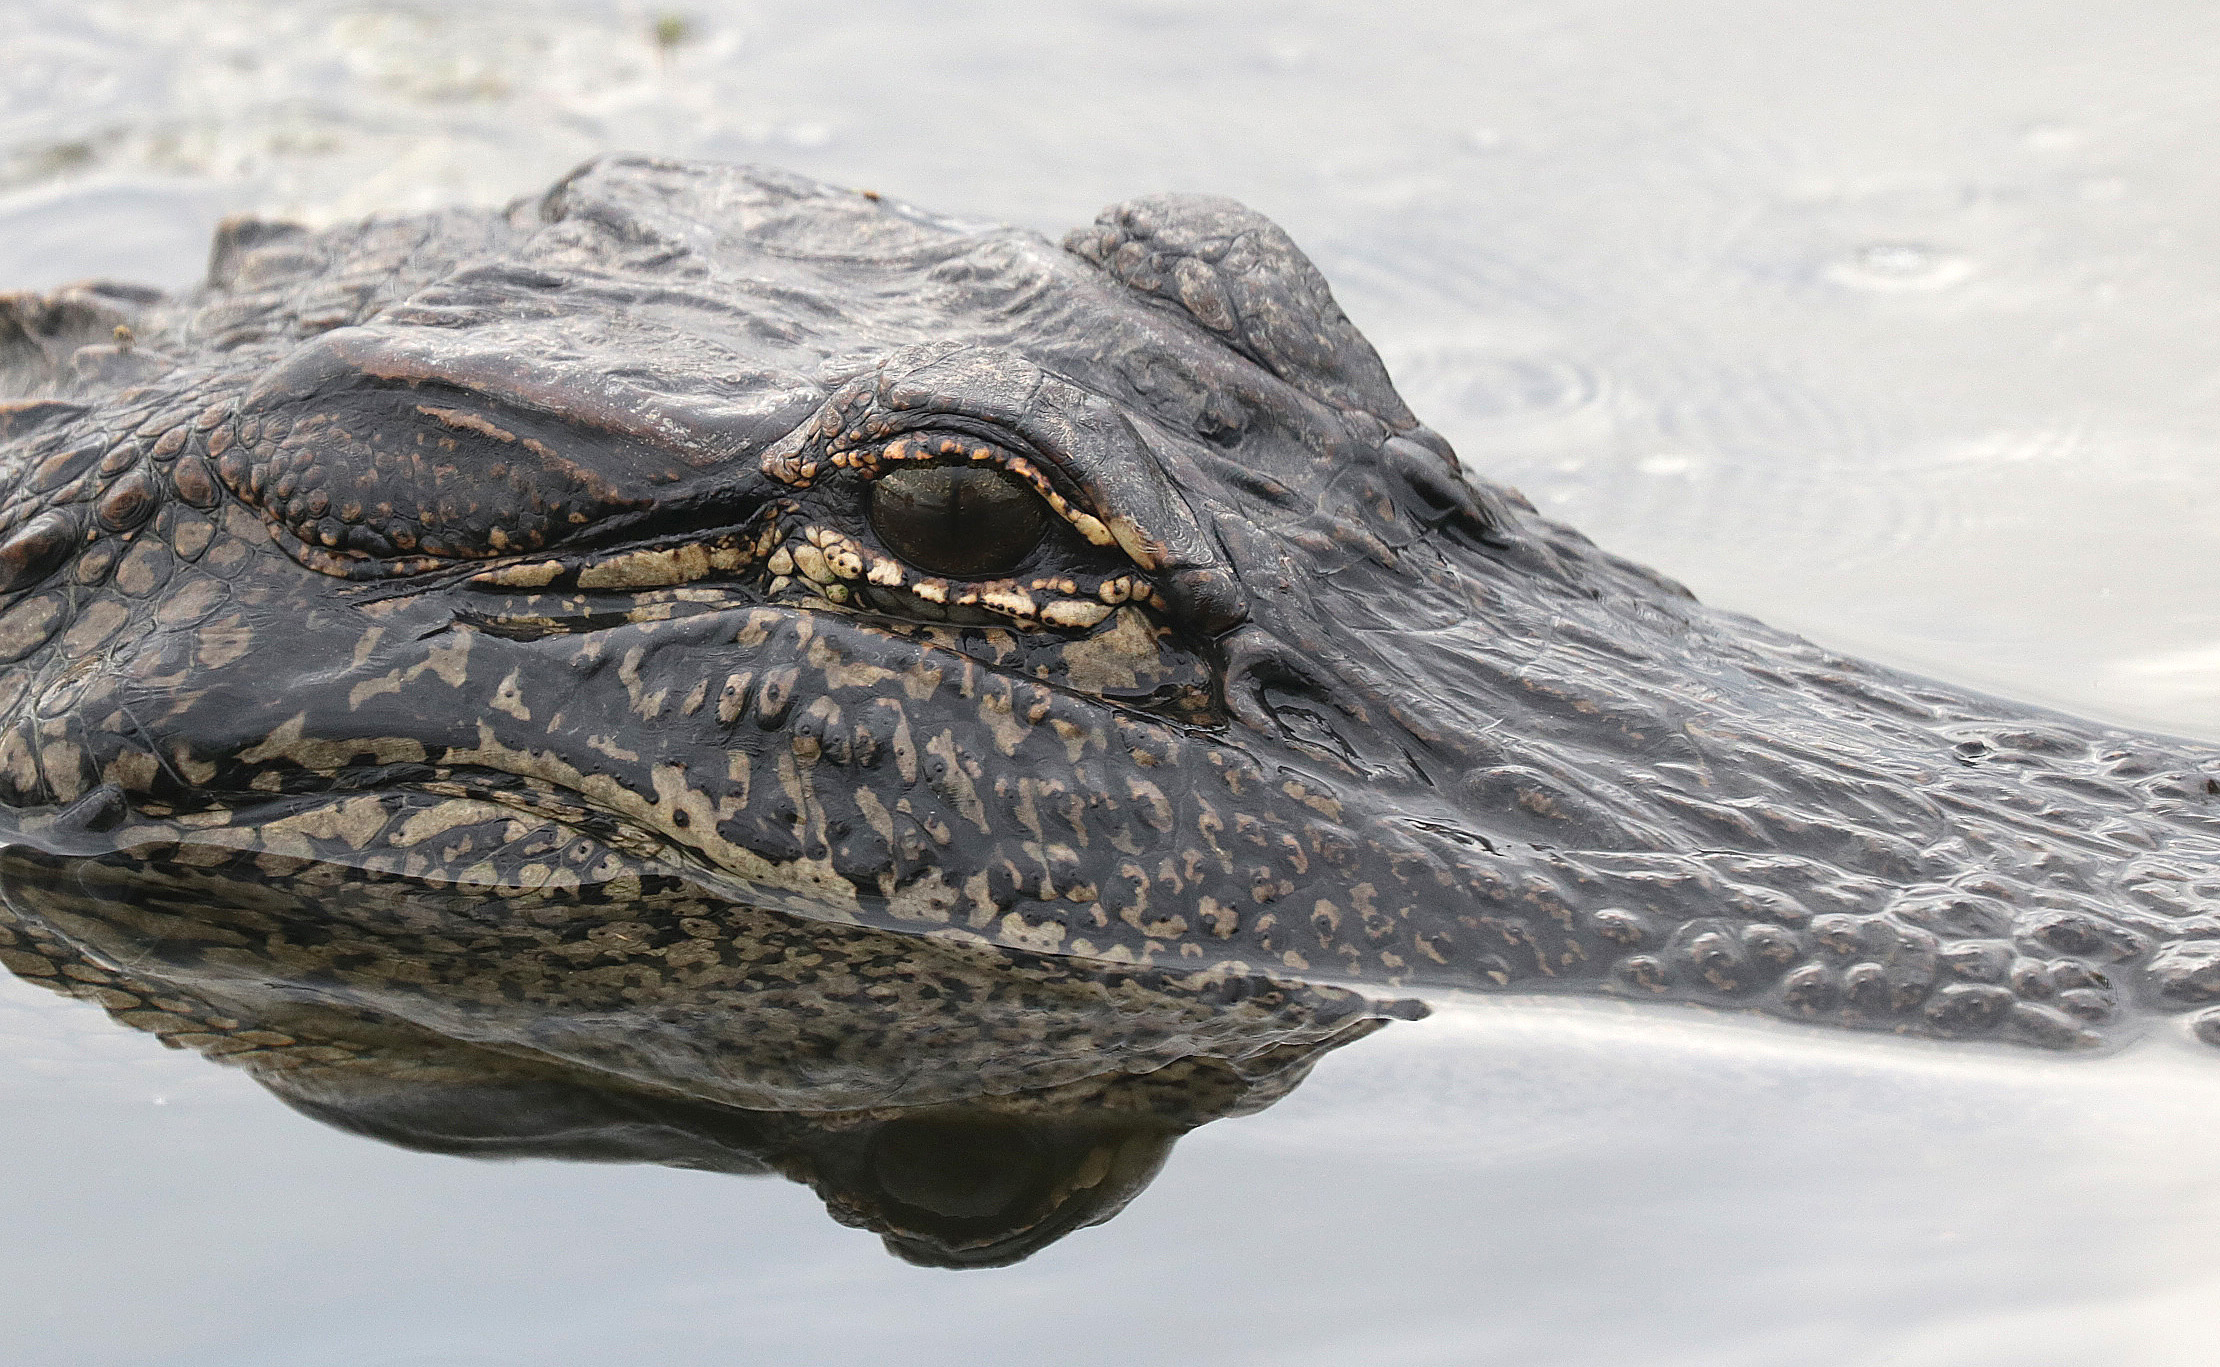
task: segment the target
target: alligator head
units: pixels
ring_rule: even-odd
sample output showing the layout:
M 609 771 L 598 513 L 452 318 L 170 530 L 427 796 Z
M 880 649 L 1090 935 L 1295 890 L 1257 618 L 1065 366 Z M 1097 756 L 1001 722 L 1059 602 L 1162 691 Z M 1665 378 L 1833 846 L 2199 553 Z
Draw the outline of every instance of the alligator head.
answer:
M 506 212 L 457 211 L 322 230 L 228 224 L 203 291 L 175 300 L 103 285 L 8 302 L 0 568 L 0 762 L 12 967 L 101 1000 L 129 1022 L 254 1065 L 328 1110 L 350 1059 L 388 1096 L 392 1054 L 452 1048 L 685 1104 L 814 1116 L 975 1115 L 1095 1115 L 1125 1095 L 1166 1134 L 1262 1096 L 1420 991 L 1578 992 L 1690 1001 L 1854 1027 L 2080 1047 L 2129 1035 L 2148 1012 L 2220 1000 L 2220 756 L 1891 674 L 1699 603 L 1475 476 L 1413 416 L 1316 271 L 1276 226 L 1227 200 L 1170 196 L 1118 205 L 1060 245 L 761 170 L 611 159 Z M 1141 1082 L 1175 1067 L 1228 1079 L 1207 1103 L 1170 1106 Z

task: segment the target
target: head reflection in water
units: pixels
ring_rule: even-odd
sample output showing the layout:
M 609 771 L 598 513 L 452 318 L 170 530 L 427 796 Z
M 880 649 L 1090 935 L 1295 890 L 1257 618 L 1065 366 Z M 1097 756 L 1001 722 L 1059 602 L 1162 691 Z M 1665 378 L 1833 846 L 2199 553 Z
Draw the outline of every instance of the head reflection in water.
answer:
M 1155 1083 L 1147 1109 L 1126 1109 L 1093 1092 L 1083 1104 L 1004 1098 L 1004 1104 L 812 1114 L 756 1111 L 615 1088 L 587 1073 L 556 1081 L 486 1059 L 479 1075 L 452 1061 L 435 1076 L 416 1076 L 416 1060 L 397 1069 L 265 1068 L 257 1076 L 295 1109 L 339 1128 L 417 1150 L 483 1158 L 531 1157 L 600 1162 L 647 1162 L 732 1174 L 776 1173 L 813 1187 L 837 1221 L 880 1233 L 890 1251 L 915 1264 L 956 1268 L 1006 1266 L 1078 1228 L 1109 1220 L 1153 1178 L 1180 1132 L 1216 1116 L 1196 1104 L 1228 1102 L 1226 1080 L 1196 1077 L 1188 1066 Z M 1230 1097 L 1253 1108 L 1295 1080 L 1284 1076 L 1266 1096 Z
M 2220 1038 L 2220 761 L 2208 750 L 2074 721 L 1866 666 L 1696 601 L 1471 473 L 1409 410 L 1312 265 L 1273 223 L 1226 199 L 1166 195 L 1117 205 L 1058 244 L 763 170 L 629 158 L 595 162 L 532 201 L 326 228 L 235 221 L 219 233 L 206 286 L 180 297 L 107 283 L 0 299 L 0 679 L 0 813 L 8 967 L 243 1067 L 333 1123 L 432 1149 L 627 1158 L 789 1173 L 920 1261 L 992 1264 L 1115 1211 L 1185 1128 L 1271 1102 L 1316 1058 L 1431 990 L 1575 992 L 1705 1004 L 1836 1026 L 2081 1050 L 2130 1038 L 2158 1011 L 2191 1010 Z
M 1319 1054 L 1379 1027 L 1381 1010 L 1417 1014 L 1415 1002 L 1382 1007 L 1348 992 L 1287 987 L 1201 995 L 1161 976 L 1000 954 L 706 903 L 681 885 L 626 887 L 618 901 L 524 894 L 492 905 L 475 893 L 343 880 L 313 896 L 247 860 L 228 871 L 14 852 L 0 856 L 0 956 L 27 980 L 99 1001 L 118 1019 L 246 1070 L 293 1108 L 335 1127 L 410 1148 L 471 1157 L 655 1163 L 732 1174 L 778 1174 L 813 1187 L 836 1220 L 880 1233 L 891 1251 L 914 1263 L 953 1268 L 1002 1266 L 1117 1212 L 1152 1179 L 1179 1135 L 1207 1121 L 1261 1110 L 1299 1083 Z

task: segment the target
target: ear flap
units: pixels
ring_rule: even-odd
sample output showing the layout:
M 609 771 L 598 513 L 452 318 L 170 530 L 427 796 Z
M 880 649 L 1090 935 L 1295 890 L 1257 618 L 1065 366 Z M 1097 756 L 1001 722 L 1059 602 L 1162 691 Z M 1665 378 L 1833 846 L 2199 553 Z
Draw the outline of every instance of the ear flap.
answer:
M 1415 426 L 1415 419 L 1396 393 L 1376 352 L 1341 311 L 1321 274 L 1278 225 L 1235 201 L 1224 197 L 1166 194 L 1128 201 L 1103 210 L 1093 227 L 1072 231 L 1062 245 L 1132 289 L 1166 300 L 1287 383 L 1332 406 L 1365 411 L 1398 432 Z

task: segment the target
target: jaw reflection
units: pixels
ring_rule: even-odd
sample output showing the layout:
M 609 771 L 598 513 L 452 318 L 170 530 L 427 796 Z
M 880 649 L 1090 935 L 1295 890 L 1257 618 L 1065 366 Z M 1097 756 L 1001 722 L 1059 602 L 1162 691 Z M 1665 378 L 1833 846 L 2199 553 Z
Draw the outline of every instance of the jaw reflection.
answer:
M 778 1174 L 812 1187 L 838 1222 L 880 1234 L 889 1251 L 915 1265 L 949 1268 L 996 1267 L 1018 1262 L 1073 1231 L 1111 1219 L 1153 1180 L 1180 1134 L 1212 1115 L 1145 1116 L 1097 1108 L 1009 1115 L 979 1106 L 946 1106 L 898 1115 L 767 1112 L 602 1088 L 583 1080 L 499 1076 L 493 1069 L 473 1081 L 450 1061 L 435 1079 L 411 1079 L 412 1068 L 258 1071 L 258 1080 L 292 1108 L 337 1129 L 418 1151 L 485 1159 L 541 1158 L 587 1162 L 639 1162 L 740 1175 Z M 1197 1089 L 1222 1096 L 1222 1086 Z

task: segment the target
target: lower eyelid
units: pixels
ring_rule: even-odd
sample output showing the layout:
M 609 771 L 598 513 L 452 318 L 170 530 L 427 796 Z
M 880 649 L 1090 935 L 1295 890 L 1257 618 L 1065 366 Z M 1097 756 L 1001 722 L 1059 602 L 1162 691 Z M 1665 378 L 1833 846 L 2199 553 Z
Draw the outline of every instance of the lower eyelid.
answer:
M 891 582 L 869 578 L 857 588 L 883 610 L 899 614 L 908 605 L 924 604 L 933 614 L 975 610 L 991 614 L 1000 622 L 1085 630 L 1106 621 L 1121 607 L 1129 604 L 1145 608 L 1156 602 L 1152 585 L 1127 574 L 1088 579 L 1077 576 L 1051 576 L 1020 580 L 1005 579 L 977 581 L 955 580 L 937 576 L 909 577 Z

